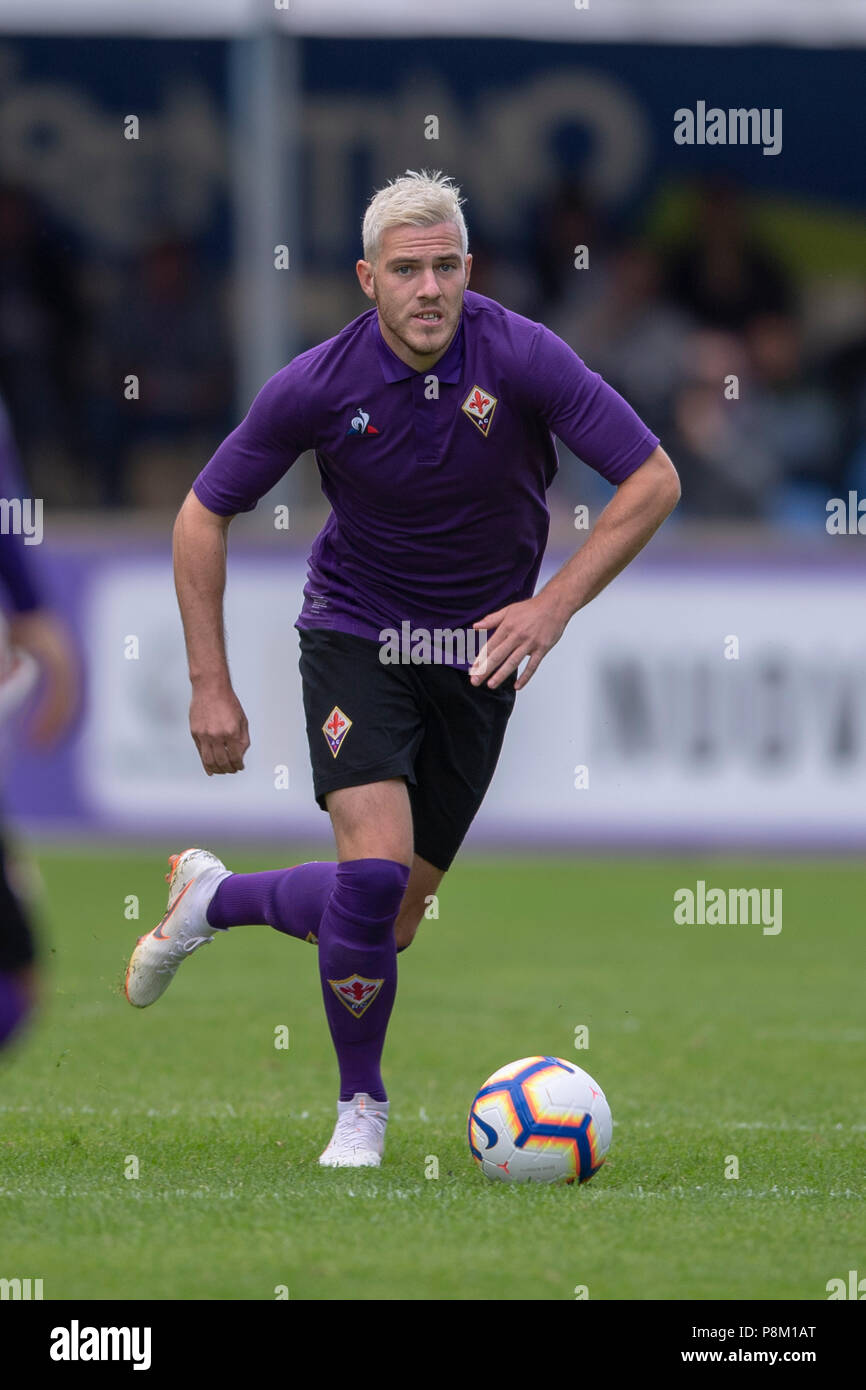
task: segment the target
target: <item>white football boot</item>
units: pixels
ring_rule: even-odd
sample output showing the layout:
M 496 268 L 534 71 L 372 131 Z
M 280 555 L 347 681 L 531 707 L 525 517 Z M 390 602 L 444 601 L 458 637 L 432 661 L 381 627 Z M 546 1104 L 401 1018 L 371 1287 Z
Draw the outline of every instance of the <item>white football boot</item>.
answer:
M 352 1100 L 337 1103 L 338 1119 L 331 1140 L 319 1159 L 319 1165 L 331 1167 L 377 1167 L 381 1164 L 388 1116 L 389 1102 L 374 1101 L 367 1093 L 357 1093 Z
M 211 926 L 206 919 L 206 910 L 218 886 L 231 872 L 216 856 L 203 849 L 192 848 L 169 857 L 170 871 L 166 876 L 170 889 L 166 913 L 155 929 L 140 937 L 130 959 L 126 974 L 125 991 L 128 1001 L 136 1007 L 145 1007 L 156 1001 L 166 990 L 181 963 L 199 947 L 210 942 L 219 929 Z

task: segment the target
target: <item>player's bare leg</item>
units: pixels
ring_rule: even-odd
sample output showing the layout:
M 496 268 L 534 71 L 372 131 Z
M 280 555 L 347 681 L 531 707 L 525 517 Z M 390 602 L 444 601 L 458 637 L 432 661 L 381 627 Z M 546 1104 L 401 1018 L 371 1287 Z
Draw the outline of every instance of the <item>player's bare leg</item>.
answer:
M 413 832 L 411 808 L 408 791 L 404 778 L 394 778 L 361 786 L 345 788 L 329 793 L 325 799 L 334 833 L 339 861 L 368 857 L 399 859 L 410 866 L 413 855 Z
M 395 926 L 398 951 L 412 942 L 431 898 L 441 883 L 443 872 L 411 851 L 411 810 L 403 778 L 328 793 L 326 802 L 334 827 L 338 859 L 391 858 L 411 864 L 409 880 Z M 247 874 L 233 874 L 220 882 L 207 908 L 208 923 L 216 928 L 263 924 L 312 944 L 317 944 L 319 924 L 336 881 L 336 861 L 315 861 L 283 869 Z M 399 818 L 383 838 L 381 829 L 395 818 Z
M 431 900 L 436 894 L 445 873 L 415 853 L 413 859 L 409 882 L 395 925 L 395 937 L 398 952 L 403 951 L 411 944 L 424 917 Z

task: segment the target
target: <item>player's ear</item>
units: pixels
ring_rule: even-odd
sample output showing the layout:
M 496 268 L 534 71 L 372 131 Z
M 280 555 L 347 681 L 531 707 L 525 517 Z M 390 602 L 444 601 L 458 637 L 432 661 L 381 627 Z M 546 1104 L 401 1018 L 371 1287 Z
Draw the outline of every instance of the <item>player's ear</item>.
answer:
M 375 300 L 375 293 L 373 285 L 373 267 L 371 263 L 360 258 L 356 264 L 356 272 L 362 289 L 365 295 L 371 300 Z
M 469 282 L 472 262 L 472 255 L 468 253 L 465 257 L 465 276 L 464 289 L 468 286 Z

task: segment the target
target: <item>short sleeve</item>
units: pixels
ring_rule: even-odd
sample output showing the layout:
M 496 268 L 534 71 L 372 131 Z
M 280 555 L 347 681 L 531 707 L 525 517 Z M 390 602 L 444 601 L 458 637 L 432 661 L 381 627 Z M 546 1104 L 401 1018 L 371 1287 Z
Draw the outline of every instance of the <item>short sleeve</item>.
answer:
M 245 418 L 223 442 L 193 482 L 193 490 L 201 503 L 212 512 L 225 516 L 253 510 L 257 503 L 285 474 L 300 454 L 312 446 L 306 416 L 308 387 L 291 363 L 266 382 L 254 400 Z
M 581 459 L 613 484 L 621 483 L 644 462 L 658 445 L 660 441 L 623 398 L 597 373 L 591 370 L 567 344 L 543 325 L 539 325 L 529 351 L 529 387 L 536 407 L 550 429 Z

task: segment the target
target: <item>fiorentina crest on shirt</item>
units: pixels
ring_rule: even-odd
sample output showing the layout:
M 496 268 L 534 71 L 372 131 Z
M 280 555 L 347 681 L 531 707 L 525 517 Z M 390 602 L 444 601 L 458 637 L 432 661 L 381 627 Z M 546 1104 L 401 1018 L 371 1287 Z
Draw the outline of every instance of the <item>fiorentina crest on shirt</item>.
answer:
M 497 400 L 491 393 L 476 385 L 472 389 L 461 408 L 473 422 L 482 434 L 486 436 L 489 430 Z
M 338 998 L 354 1016 L 360 1017 L 373 1002 L 384 983 L 384 979 L 371 979 L 356 974 L 341 980 L 327 980 Z
M 352 721 L 335 705 L 322 727 L 323 731 L 334 758 L 336 758 L 343 741 L 352 725 Z

